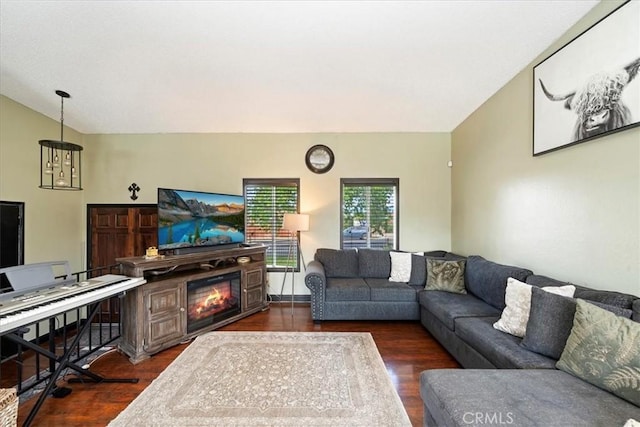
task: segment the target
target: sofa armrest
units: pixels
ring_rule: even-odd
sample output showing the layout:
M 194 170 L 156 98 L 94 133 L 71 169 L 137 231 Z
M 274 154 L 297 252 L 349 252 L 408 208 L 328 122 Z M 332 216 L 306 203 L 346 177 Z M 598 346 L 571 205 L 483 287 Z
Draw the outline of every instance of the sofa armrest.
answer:
M 306 266 L 305 284 L 311 291 L 311 307 L 312 319 L 315 321 L 319 321 L 324 319 L 324 307 L 326 283 L 326 278 L 324 266 L 319 261 L 313 260 Z
M 316 292 L 320 288 L 326 286 L 326 278 L 324 266 L 318 261 L 314 260 L 308 263 L 306 268 L 305 281 L 306 286 L 313 292 Z

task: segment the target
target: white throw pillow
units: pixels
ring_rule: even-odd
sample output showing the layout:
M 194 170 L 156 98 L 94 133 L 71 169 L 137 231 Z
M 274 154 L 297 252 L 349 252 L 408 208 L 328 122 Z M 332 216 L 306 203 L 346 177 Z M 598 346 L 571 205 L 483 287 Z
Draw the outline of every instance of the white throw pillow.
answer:
M 412 254 L 408 252 L 398 252 L 390 251 L 391 263 L 391 271 L 389 281 L 398 282 L 409 282 L 411 276 L 412 260 Z
M 505 295 L 505 302 L 506 306 L 502 313 L 501 318 L 493 325 L 495 329 L 519 337 L 524 337 L 530 312 L 531 300 L 531 285 L 519 281 L 510 277 L 507 281 L 507 285 Z M 543 290 L 551 293 L 573 298 L 576 286 L 570 285 L 559 287 L 544 287 Z

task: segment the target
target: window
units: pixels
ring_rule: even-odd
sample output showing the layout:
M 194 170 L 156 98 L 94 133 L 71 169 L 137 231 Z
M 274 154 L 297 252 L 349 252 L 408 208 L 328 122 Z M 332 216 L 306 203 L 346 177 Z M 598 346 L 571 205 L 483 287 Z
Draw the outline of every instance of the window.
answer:
M 348 179 L 344 177 L 341 181 L 341 249 L 359 248 L 398 249 L 398 216 L 399 178 Z
M 266 254 L 267 258 L 266 262 L 268 271 L 284 271 L 285 266 L 293 267 L 295 271 L 299 271 L 299 253 L 297 239 L 291 237 L 287 231 L 281 229 L 284 213 L 297 213 L 299 206 L 299 179 L 243 179 L 245 202 L 245 227 L 247 243 L 261 243 L 268 246 Z M 293 260 L 289 261 L 288 257 L 290 244 L 293 244 Z

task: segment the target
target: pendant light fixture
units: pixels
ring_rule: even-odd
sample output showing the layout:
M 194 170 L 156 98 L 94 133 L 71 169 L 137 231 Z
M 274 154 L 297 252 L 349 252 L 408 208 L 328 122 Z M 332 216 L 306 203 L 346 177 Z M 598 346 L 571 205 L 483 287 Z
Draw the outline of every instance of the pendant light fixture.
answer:
M 71 98 L 68 93 L 60 90 L 56 90 L 56 94 L 61 97 L 60 140 L 40 140 L 39 143 L 41 147 L 40 172 L 40 188 L 56 190 L 82 190 L 81 181 L 81 158 L 83 147 L 79 145 L 64 141 L 63 133 L 64 131 L 64 98 Z

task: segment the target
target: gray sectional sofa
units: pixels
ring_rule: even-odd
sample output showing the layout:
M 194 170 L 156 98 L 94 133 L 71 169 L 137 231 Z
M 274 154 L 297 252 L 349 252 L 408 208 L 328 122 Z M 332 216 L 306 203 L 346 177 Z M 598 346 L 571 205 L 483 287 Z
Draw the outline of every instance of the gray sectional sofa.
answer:
M 426 272 L 425 256 L 413 256 L 411 267 L 411 279 L 406 283 L 389 281 L 391 270 L 391 259 L 388 251 L 371 249 L 349 250 L 339 250 L 320 248 L 316 252 L 313 260 L 306 267 L 305 284 L 311 291 L 311 307 L 312 317 L 315 322 L 326 320 L 420 320 L 419 292 L 424 289 Z M 431 251 L 423 254 L 429 257 L 445 259 L 456 256 L 443 251 Z
M 640 407 L 630 401 L 628 397 L 622 398 L 566 371 L 557 369 L 559 341 L 564 346 L 566 335 L 543 345 L 549 347 L 541 350 L 520 338 L 498 330 L 493 326 L 505 309 L 505 295 L 509 278 L 531 285 L 532 301 L 546 301 L 541 288 L 566 286 L 566 283 L 535 274 L 529 269 L 495 263 L 478 256 L 463 257 L 443 251 L 431 251 L 422 256 L 412 255 L 411 276 L 407 283 L 389 282 L 391 264 L 389 251 L 371 250 L 347 251 L 319 249 L 308 267 L 305 282 L 311 291 L 311 308 L 314 321 L 370 319 L 381 320 L 418 320 L 465 369 L 425 370 L 420 377 L 420 392 L 424 405 L 424 426 L 505 425 L 534 426 L 623 426 L 628 419 L 640 420 Z M 585 300 L 640 323 L 640 300 L 637 296 L 576 286 L 573 298 L 558 298 L 574 310 L 561 320 L 539 308 L 536 319 L 540 324 L 557 325 L 563 321 L 571 324 L 576 307 L 575 301 Z M 464 284 L 466 294 L 434 290 L 425 290 L 426 259 L 446 261 L 465 259 Z M 629 389 L 635 402 L 640 402 L 640 359 L 634 352 L 630 370 L 637 369 L 636 388 Z M 634 379 L 625 377 L 627 387 Z M 633 342 L 625 352 L 634 350 Z
M 521 339 L 495 329 L 493 325 L 500 317 L 505 305 L 505 294 L 507 279 L 511 277 L 536 287 L 561 286 L 569 284 L 545 276 L 535 275 L 528 269 L 494 263 L 479 256 L 471 256 L 466 259 L 465 286 L 468 294 L 457 294 L 440 291 L 426 291 L 420 293 L 421 323 L 454 357 L 464 368 L 539 369 L 553 369 L 557 360 L 531 351 L 521 345 Z M 634 320 L 640 321 L 640 300 L 637 296 L 608 291 L 599 291 L 576 285 L 575 297 L 598 302 L 628 310 Z
M 494 263 L 479 256 L 471 256 L 466 259 L 465 278 L 466 295 L 440 291 L 424 291 L 420 293 L 421 323 L 456 359 L 466 370 L 433 370 L 421 372 L 420 391 L 424 406 L 424 426 L 503 425 L 534 426 L 623 426 L 628 419 L 640 420 L 640 407 L 569 373 L 556 369 L 558 359 L 532 351 L 523 345 L 523 339 L 495 329 L 492 325 L 499 319 L 504 308 L 507 279 L 511 277 L 538 288 L 564 286 L 568 284 L 544 276 L 536 275 L 528 269 Z M 589 301 L 640 322 L 640 299 L 636 296 L 614 292 L 596 290 L 575 285 L 574 297 Z M 637 395 L 640 402 L 640 376 L 637 385 Z M 546 319 L 550 323 L 559 322 L 555 317 Z

